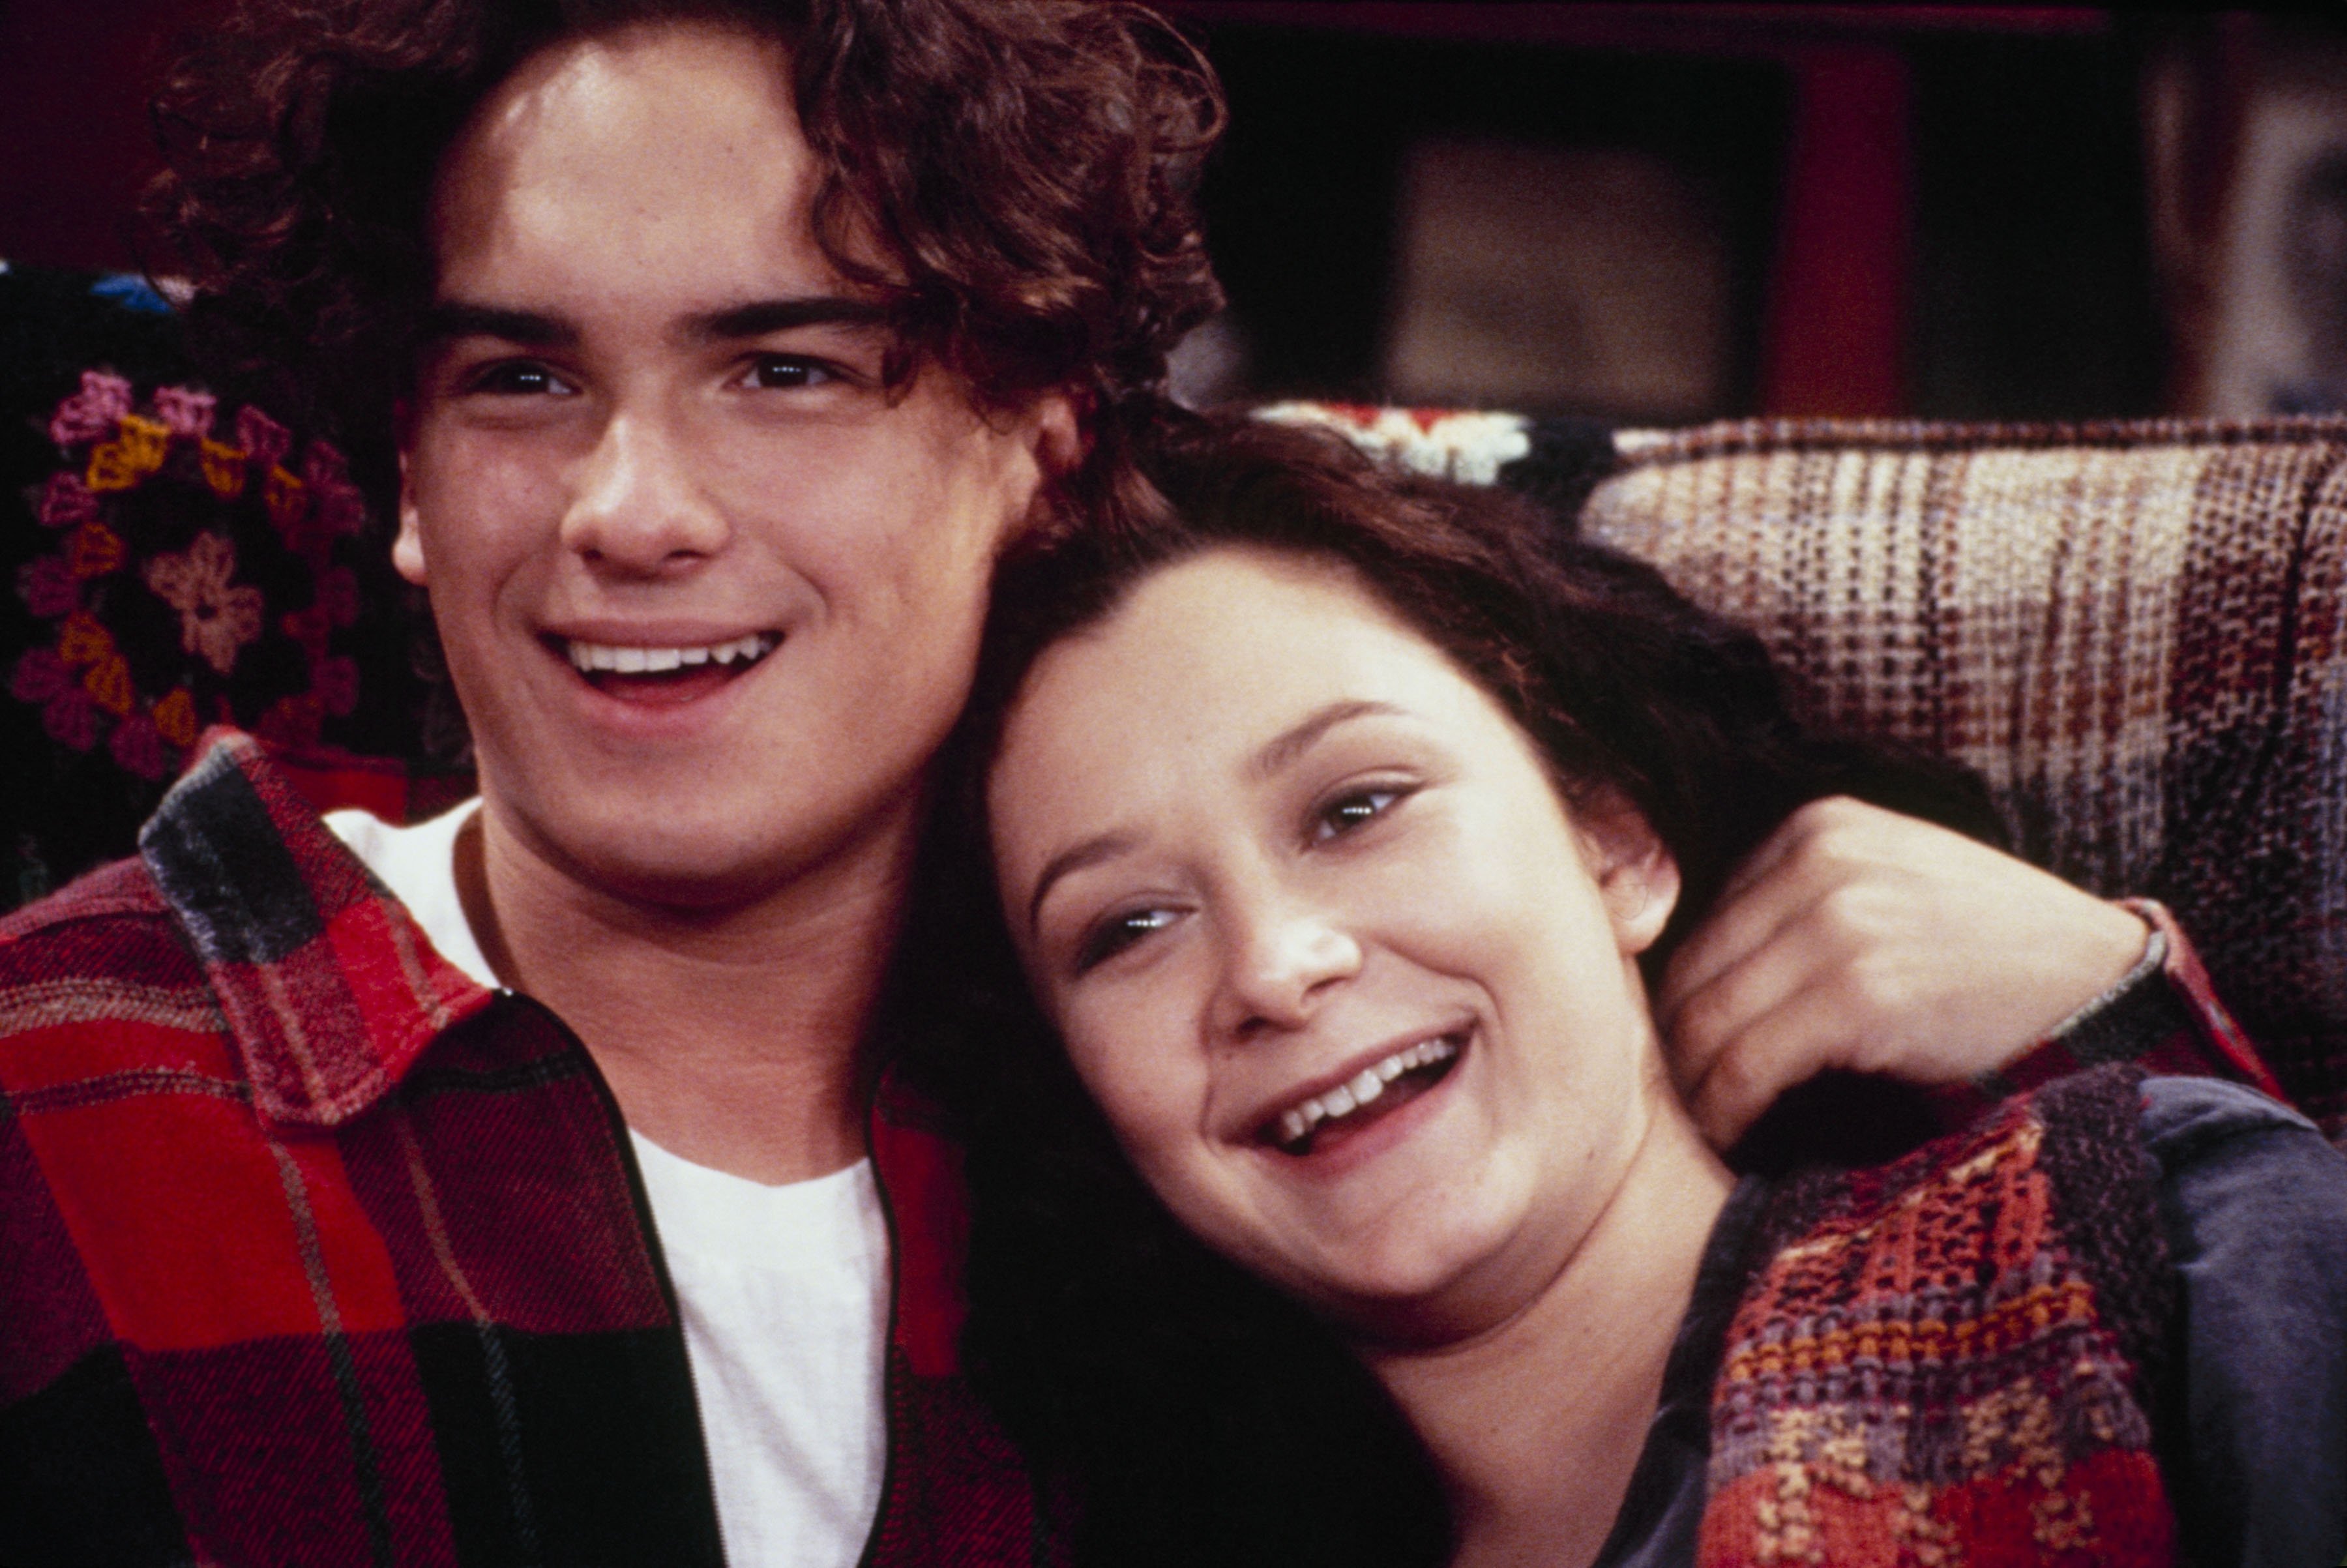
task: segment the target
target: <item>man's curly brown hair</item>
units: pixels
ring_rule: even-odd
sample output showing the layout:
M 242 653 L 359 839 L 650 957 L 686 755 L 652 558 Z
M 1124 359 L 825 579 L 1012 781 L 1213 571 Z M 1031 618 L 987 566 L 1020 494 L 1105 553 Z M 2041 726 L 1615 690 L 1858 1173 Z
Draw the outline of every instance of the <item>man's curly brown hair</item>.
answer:
M 1089 416 L 1093 456 L 1065 487 L 1075 510 L 1114 508 L 1132 439 L 1153 417 L 1172 343 L 1221 302 L 1194 215 L 1197 173 L 1224 121 L 1220 88 L 1194 46 L 1142 6 L 1081 0 L 246 0 L 175 67 L 154 108 L 168 166 L 149 196 L 177 269 L 197 286 L 190 325 L 229 384 L 332 433 L 377 484 L 391 477 L 393 405 L 409 384 L 416 327 L 434 287 L 427 208 L 436 165 L 477 104 L 530 55 L 559 40 L 675 18 L 739 26 L 788 46 L 803 130 L 825 170 L 812 215 L 816 241 L 842 275 L 877 292 L 898 329 L 889 373 L 899 384 L 927 360 L 962 375 L 980 406 L 1009 406 L 1048 388 L 1072 391 Z

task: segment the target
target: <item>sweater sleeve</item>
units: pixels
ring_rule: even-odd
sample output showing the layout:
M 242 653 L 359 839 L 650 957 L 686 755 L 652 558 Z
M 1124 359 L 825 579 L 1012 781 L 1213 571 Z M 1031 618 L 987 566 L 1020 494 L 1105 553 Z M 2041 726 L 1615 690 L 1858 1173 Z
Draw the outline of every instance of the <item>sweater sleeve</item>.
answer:
M 2203 1077 L 2147 1080 L 2142 1130 L 2157 1169 L 2161 1218 L 2180 1286 L 2171 1343 L 2177 1384 L 2161 1417 L 2160 1458 L 2178 1512 L 2187 1560 L 2213 1568 L 2326 1568 L 2347 1560 L 2347 1162 L 2304 1117 L 2260 1095 Z
M 2209 1076 L 2247 1085 L 2275 1100 L 2286 1099 L 2280 1085 L 2215 992 L 2189 938 L 2165 907 L 2149 899 L 2124 901 L 2152 927 L 2144 959 L 2120 981 L 1999 1070 L 1928 1091 L 1934 1113 L 1944 1130 L 1959 1129 L 2004 1099 L 2100 1063 L 2131 1060 L 2156 1074 Z

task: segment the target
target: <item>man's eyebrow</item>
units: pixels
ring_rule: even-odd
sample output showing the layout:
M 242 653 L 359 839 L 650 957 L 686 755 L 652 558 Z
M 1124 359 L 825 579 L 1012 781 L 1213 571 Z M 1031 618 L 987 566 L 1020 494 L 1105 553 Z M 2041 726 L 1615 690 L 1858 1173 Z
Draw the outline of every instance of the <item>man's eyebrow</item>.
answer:
M 575 345 L 579 336 L 577 327 L 568 321 L 531 312 L 454 300 L 436 301 L 425 311 L 421 324 L 421 339 L 425 343 L 441 343 L 469 336 L 492 337 L 531 347 L 567 347 Z
M 1299 756 L 1329 730 L 1340 724 L 1367 716 L 1401 714 L 1404 711 L 1390 703 L 1366 700 L 1342 700 L 1324 706 L 1265 744 L 1246 765 L 1249 777 L 1258 780 L 1268 778 Z
M 1035 931 L 1044 897 L 1056 881 L 1065 876 L 1133 849 L 1136 841 L 1131 835 L 1113 832 L 1086 839 L 1055 856 L 1044 867 L 1030 896 L 1028 911 L 1028 926 L 1030 935 Z
M 798 296 L 750 302 L 688 319 L 685 334 L 700 342 L 746 339 L 803 327 L 825 325 L 881 326 L 890 322 L 890 311 L 874 301 L 837 296 Z
M 837 296 L 801 296 L 748 302 L 686 318 L 682 335 L 693 341 L 723 341 L 751 338 L 806 326 L 842 325 L 856 327 L 887 325 L 891 316 L 887 307 L 873 301 Z M 470 336 L 492 337 L 530 347 L 570 347 L 579 343 L 579 329 L 567 320 L 533 312 L 446 299 L 428 306 L 421 322 L 421 339 L 427 343 Z

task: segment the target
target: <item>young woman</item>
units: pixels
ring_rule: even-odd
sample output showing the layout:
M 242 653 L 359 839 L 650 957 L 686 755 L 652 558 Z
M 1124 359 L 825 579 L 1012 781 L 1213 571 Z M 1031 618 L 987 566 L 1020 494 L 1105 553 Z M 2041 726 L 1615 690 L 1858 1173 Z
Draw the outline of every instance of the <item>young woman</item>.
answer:
M 1690 608 L 1636 563 L 1567 540 L 1500 497 L 1385 475 L 1317 436 L 1246 427 L 1208 432 L 1162 459 L 1163 516 L 1007 566 L 963 759 L 965 811 L 982 814 L 1003 920 L 964 946 L 967 1050 L 937 1070 L 967 1122 L 976 1210 L 968 1342 L 976 1375 L 1021 1437 L 1083 1498 L 1085 1552 L 1097 1561 L 1451 1561 L 1457 1563 L 2337 1563 L 2347 1532 L 2347 1166 L 2302 1118 L 2231 1086 L 2109 1067 L 2078 1075 L 1883 1165 L 1740 1180 L 1703 1141 L 1669 1084 L 1645 980 L 1742 854 L 1805 799 L 1891 780 L 1909 807 L 1944 782 L 1809 740 L 1789 720 L 1754 640 Z M 2180 1017 L 2155 968 L 2092 1020 L 2103 1055 L 2140 1056 Z

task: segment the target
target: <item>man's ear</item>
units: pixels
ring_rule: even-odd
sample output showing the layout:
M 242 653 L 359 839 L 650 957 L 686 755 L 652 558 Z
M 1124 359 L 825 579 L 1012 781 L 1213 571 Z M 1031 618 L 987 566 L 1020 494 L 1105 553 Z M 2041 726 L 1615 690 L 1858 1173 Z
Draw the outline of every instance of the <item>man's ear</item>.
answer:
M 1024 446 L 1024 456 L 1033 464 L 1035 487 L 1024 509 L 1008 518 L 995 542 L 999 553 L 1041 528 L 1048 528 L 1063 509 L 1056 497 L 1059 486 L 1089 455 L 1092 439 L 1086 416 L 1086 400 L 1075 390 L 1062 388 L 1038 396 L 1018 414 L 1016 430 Z
M 1595 792 L 1573 810 L 1588 866 L 1613 922 L 1622 955 L 1631 958 L 1651 948 L 1667 924 L 1682 887 L 1676 859 L 1642 813 L 1621 791 L 1608 788 Z
M 394 405 L 399 477 L 398 526 L 390 553 L 395 569 L 407 581 L 421 588 L 428 585 L 428 574 L 418 515 L 411 487 L 412 407 L 404 398 Z
M 1048 482 L 1055 481 L 1079 466 L 1088 453 L 1092 438 L 1076 394 L 1067 389 L 1046 394 L 1034 406 L 1034 448 L 1036 458 Z

